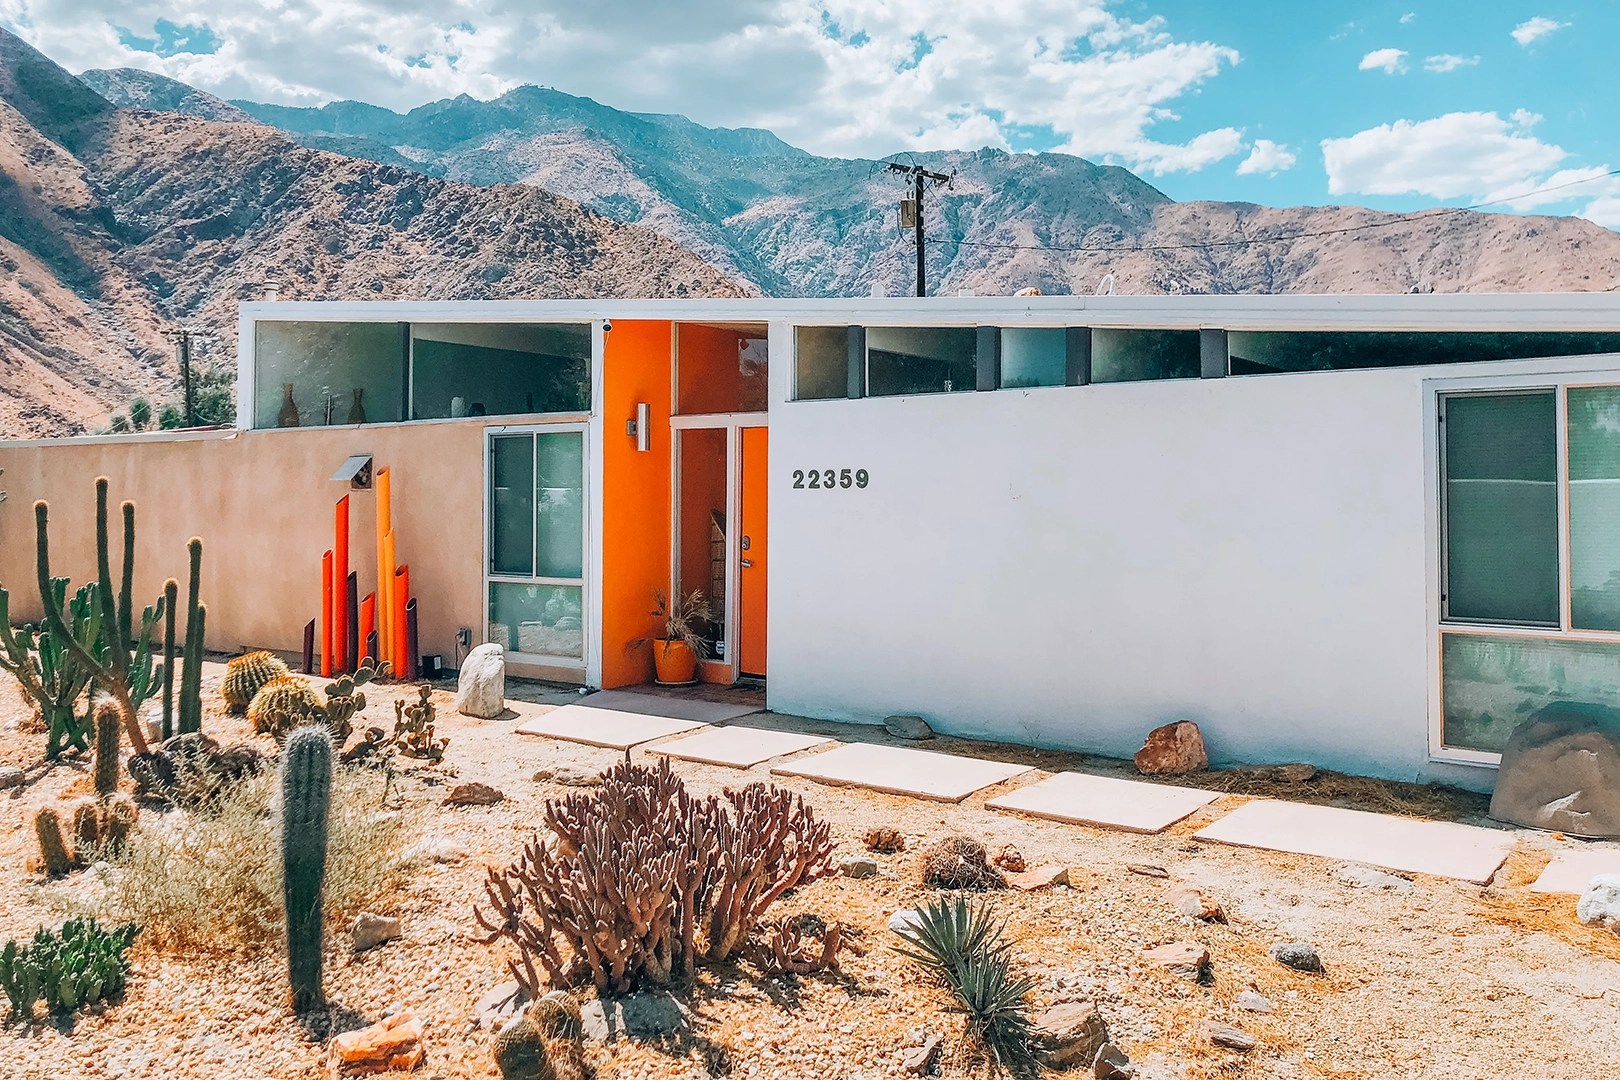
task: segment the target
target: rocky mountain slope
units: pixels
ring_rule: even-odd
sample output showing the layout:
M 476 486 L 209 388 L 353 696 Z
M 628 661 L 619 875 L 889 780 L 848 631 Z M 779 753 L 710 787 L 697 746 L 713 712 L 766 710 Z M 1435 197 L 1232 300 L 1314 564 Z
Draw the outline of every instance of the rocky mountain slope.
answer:
M 15 37 L 0 31 L 0 438 L 66 434 L 99 425 L 136 395 L 164 393 L 176 377 L 163 329 L 184 323 L 214 331 L 216 355 L 233 357 L 237 302 L 275 279 L 284 298 L 439 298 L 735 295 L 738 288 L 719 271 L 658 233 L 622 223 L 531 185 L 475 186 L 438 180 L 413 170 L 301 147 L 272 127 L 115 106 Z M 155 100 L 193 105 L 204 99 L 183 95 Z
M 1128 171 L 1064 155 L 1015 155 L 989 151 L 916 155 L 931 170 L 957 174 L 952 187 L 930 193 L 929 280 L 941 290 L 1005 293 L 1030 284 L 1048 292 L 1092 291 L 1111 273 L 1120 292 L 1299 292 L 1524 291 L 1608 289 L 1620 278 L 1620 235 L 1579 219 L 1472 213 L 1390 214 L 1349 207 L 1277 209 L 1217 202 L 1176 203 Z M 304 143 L 476 184 L 524 183 L 568 196 L 599 212 L 652 227 L 762 292 L 779 295 L 866 295 L 876 286 L 893 295 L 913 289 L 914 251 L 909 233 L 897 229 L 895 209 L 904 184 L 872 161 L 820 158 L 793 148 L 766 131 L 706 129 L 682 117 L 628 113 L 550 89 L 526 85 L 488 103 L 461 96 L 401 113 L 355 102 L 336 102 L 314 110 L 235 101 L 232 105 Z M 120 103 L 185 98 L 185 88 L 150 72 L 86 72 Z M 1195 246 L 1274 236 L 1280 241 L 1245 246 Z

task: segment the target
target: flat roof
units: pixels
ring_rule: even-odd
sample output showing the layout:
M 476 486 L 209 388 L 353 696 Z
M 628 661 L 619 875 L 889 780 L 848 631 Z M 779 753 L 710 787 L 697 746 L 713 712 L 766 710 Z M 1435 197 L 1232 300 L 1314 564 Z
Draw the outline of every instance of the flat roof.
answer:
M 947 296 L 923 297 L 495 300 L 255 301 L 239 305 L 243 321 L 579 321 L 648 319 L 702 322 L 787 322 L 829 325 L 860 323 L 869 325 L 950 324 L 1137 326 L 1176 328 L 1371 330 L 1563 331 L 1620 331 L 1620 291 L 1581 293 L 1326 294 L 1143 296 Z

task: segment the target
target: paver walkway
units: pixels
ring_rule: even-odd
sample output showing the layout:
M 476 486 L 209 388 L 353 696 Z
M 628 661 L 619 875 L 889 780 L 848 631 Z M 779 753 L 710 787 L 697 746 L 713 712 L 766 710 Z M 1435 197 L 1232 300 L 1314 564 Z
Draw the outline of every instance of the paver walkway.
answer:
M 570 704 L 521 723 L 514 729 L 518 734 L 549 737 L 588 745 L 622 750 L 653 740 L 705 727 L 704 723 L 689 720 Z
M 1576 849 L 1559 852 L 1531 886 L 1531 892 L 1559 894 L 1578 894 L 1584 892 L 1593 877 L 1606 874 L 1620 874 L 1620 847 L 1610 846 L 1587 849 Z
M 774 774 L 802 777 L 829 784 L 864 787 L 883 792 L 958 803 L 977 791 L 1030 770 L 1028 766 L 885 745 L 851 744 L 772 768 Z
M 828 737 L 736 725 L 723 727 L 711 727 L 647 747 L 649 752 L 679 759 L 744 769 L 751 768 L 773 758 L 780 757 L 832 742 Z
M 587 707 L 650 715 L 708 723 L 716 723 L 731 720 L 760 711 L 757 706 L 718 702 L 623 690 L 607 690 L 590 694 L 580 699 L 578 704 Z
M 1143 833 L 1156 833 L 1185 818 L 1219 797 L 1217 792 L 1079 773 L 1065 772 L 986 801 L 987 808 L 1012 811 L 1052 820 Z

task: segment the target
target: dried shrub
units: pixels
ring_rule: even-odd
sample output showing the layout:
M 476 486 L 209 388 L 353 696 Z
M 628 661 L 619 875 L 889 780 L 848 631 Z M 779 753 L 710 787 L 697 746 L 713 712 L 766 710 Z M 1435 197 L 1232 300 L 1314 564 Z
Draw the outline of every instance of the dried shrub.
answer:
M 929 849 L 924 861 L 923 878 L 925 884 L 935 888 L 955 890 L 981 890 L 1006 888 L 1006 882 L 1002 873 L 987 861 L 985 845 L 976 840 L 962 835 L 953 835 L 938 842 Z
M 269 773 L 243 778 L 191 813 L 147 814 L 131 835 L 124 854 L 115 861 L 109 888 L 100 905 L 116 917 L 140 923 L 149 942 L 174 951 L 221 951 L 258 953 L 279 948 L 284 931 L 279 813 L 276 778 Z M 403 850 L 409 827 L 399 813 L 380 813 L 384 778 L 357 770 L 341 770 L 333 779 L 324 908 L 330 926 L 346 923 L 363 908 L 376 908 L 400 882 L 407 865 Z
M 863 838 L 863 843 L 868 850 L 881 854 L 892 854 L 905 850 L 905 838 L 898 830 L 889 826 L 876 826 L 867 830 Z
M 795 793 L 763 783 L 703 799 L 693 798 L 663 758 L 656 767 L 623 763 L 606 773 L 599 790 L 546 801 L 543 815 L 554 839 L 531 838 L 516 864 L 489 872 L 485 889 L 492 909 L 473 913 L 492 941 L 504 939 L 517 945 L 519 957 L 508 966 L 532 997 L 538 997 L 544 984 L 569 985 L 589 979 L 599 993 L 624 993 L 646 984 L 661 985 L 690 973 L 698 962 L 721 962 L 738 949 L 772 903 L 792 888 L 834 873 L 830 830 Z

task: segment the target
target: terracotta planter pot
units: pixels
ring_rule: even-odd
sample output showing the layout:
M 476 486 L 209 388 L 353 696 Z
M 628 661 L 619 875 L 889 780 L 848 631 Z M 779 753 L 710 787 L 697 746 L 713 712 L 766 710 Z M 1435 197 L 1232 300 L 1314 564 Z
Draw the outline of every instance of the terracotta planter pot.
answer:
M 657 682 L 663 684 L 688 684 L 695 681 L 698 662 L 697 655 L 691 646 L 682 641 L 656 639 L 652 643 Z

